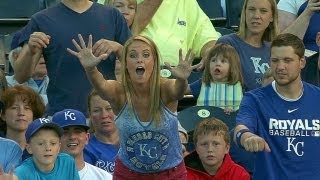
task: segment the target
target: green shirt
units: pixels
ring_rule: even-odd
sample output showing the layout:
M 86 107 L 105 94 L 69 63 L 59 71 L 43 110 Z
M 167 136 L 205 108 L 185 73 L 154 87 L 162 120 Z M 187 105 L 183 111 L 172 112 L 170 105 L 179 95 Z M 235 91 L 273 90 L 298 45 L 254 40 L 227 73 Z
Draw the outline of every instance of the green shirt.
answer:
M 208 42 L 213 40 L 217 40 L 221 35 L 214 28 L 210 20 L 209 19 L 199 6 L 195 0 L 164 0 L 160 6 L 150 22 L 142 32 L 141 34 L 147 36 L 153 40 L 156 44 L 160 52 L 161 59 L 161 63 L 164 64 L 163 62 L 168 62 L 172 65 L 177 65 L 179 61 L 179 49 L 182 48 L 183 55 L 187 53 L 188 49 L 192 49 L 196 56 L 196 57 L 200 57 L 200 53 L 203 46 Z M 143 2 L 143 0 L 137 0 L 137 4 Z

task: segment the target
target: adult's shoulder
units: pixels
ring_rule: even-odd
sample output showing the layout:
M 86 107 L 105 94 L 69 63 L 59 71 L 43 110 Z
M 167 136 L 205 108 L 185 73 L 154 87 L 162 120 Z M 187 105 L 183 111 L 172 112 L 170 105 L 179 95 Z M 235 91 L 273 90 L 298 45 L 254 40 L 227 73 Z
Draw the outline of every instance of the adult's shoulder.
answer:
M 56 11 L 59 11 L 62 7 L 63 9 L 64 4 L 63 6 L 62 2 L 60 2 L 52 6 L 42 10 L 38 12 L 31 16 L 33 17 L 30 18 L 35 19 L 36 19 L 40 17 L 46 17 L 52 15 L 56 15 L 54 14 L 58 12 Z
M 228 34 L 221 37 L 217 40 L 217 44 L 220 43 L 228 44 L 235 47 L 238 46 L 239 46 L 244 43 L 246 43 L 235 33 L 230 33 L 232 34 Z

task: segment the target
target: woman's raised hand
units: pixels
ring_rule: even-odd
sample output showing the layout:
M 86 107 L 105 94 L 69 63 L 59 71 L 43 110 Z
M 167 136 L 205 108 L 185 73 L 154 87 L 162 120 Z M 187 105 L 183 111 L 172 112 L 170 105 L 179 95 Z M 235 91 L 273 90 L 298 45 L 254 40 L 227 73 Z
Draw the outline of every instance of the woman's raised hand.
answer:
M 100 55 L 97 57 L 93 55 L 92 48 L 92 35 L 89 35 L 89 38 L 87 46 L 86 45 L 83 38 L 81 34 L 78 34 L 78 35 L 80 43 L 80 46 L 76 40 L 72 39 L 72 41 L 77 51 L 77 52 L 67 48 L 67 51 L 78 58 L 80 62 L 86 71 L 89 71 L 95 68 L 101 61 L 105 59 L 110 55 L 106 53 Z
M 187 80 L 191 73 L 193 69 L 195 69 L 201 64 L 193 65 L 192 67 L 192 63 L 194 59 L 194 55 L 191 51 L 191 49 L 189 49 L 184 59 L 183 60 L 182 49 L 179 49 L 179 63 L 177 66 L 173 67 L 171 67 L 169 63 L 165 62 L 166 67 L 170 70 L 174 78 L 179 79 Z

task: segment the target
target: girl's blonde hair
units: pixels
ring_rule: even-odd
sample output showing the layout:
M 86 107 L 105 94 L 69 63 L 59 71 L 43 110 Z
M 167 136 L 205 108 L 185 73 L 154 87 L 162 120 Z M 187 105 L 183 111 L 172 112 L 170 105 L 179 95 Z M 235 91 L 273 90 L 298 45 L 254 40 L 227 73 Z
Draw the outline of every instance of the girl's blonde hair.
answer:
M 270 2 L 272 12 L 273 20 L 265 30 L 263 35 L 262 37 L 262 41 L 266 41 L 270 42 L 272 41 L 274 37 L 276 37 L 279 31 L 278 26 L 278 13 L 277 6 L 275 0 L 268 0 L 269 4 Z M 246 36 L 247 25 L 246 22 L 246 13 L 247 5 L 249 0 L 245 0 L 244 4 L 242 9 L 240 22 L 238 36 L 242 38 L 243 40 Z
M 233 85 L 239 82 L 243 85 L 243 79 L 241 71 L 240 58 L 235 48 L 230 45 L 226 44 L 217 44 L 209 50 L 207 60 L 206 58 L 205 64 L 205 68 L 203 74 L 203 83 L 209 84 L 214 81 L 210 73 L 210 65 L 211 59 L 216 57 L 221 56 L 229 61 L 230 65 L 229 74 L 227 82 L 228 84 Z
M 128 104 L 133 113 L 134 107 L 133 109 L 133 104 L 132 99 L 135 93 L 134 90 L 131 78 L 127 69 L 127 56 L 129 49 L 130 45 L 137 41 L 140 41 L 146 43 L 151 49 L 151 53 L 153 57 L 154 63 L 153 70 L 150 78 L 151 80 L 150 88 L 149 89 L 151 100 L 149 103 L 149 106 L 148 119 L 154 119 L 157 125 L 160 123 L 161 117 L 161 109 L 160 104 L 161 106 L 160 87 L 160 59 L 159 52 L 155 44 L 152 40 L 147 37 L 141 35 L 137 35 L 132 37 L 126 42 L 121 59 L 121 68 L 122 82 L 125 91 Z

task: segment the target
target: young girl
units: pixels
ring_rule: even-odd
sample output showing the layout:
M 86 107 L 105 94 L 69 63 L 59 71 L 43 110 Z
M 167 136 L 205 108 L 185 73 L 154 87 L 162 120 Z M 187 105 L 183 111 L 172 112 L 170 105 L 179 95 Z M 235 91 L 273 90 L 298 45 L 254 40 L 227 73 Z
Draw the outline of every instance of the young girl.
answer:
M 228 113 L 239 109 L 240 102 L 243 96 L 242 85 L 242 75 L 241 73 L 239 56 L 236 50 L 232 46 L 225 44 L 218 44 L 209 51 L 207 59 L 205 63 L 205 68 L 203 74 L 203 78 L 189 85 L 187 92 L 192 94 L 197 100 L 197 106 L 214 106 L 219 107 L 225 109 L 225 112 Z

